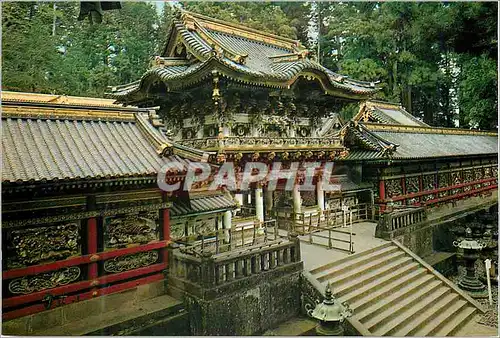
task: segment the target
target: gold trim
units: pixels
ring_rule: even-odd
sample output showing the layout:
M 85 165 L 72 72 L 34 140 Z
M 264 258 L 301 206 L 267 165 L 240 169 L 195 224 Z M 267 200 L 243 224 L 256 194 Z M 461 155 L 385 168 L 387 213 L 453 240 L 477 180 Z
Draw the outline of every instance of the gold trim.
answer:
M 68 119 L 66 118 L 75 119 L 87 119 L 91 120 L 104 119 L 109 119 L 121 121 L 134 121 L 134 112 L 112 111 L 95 111 L 90 107 L 86 110 L 69 108 L 65 107 L 56 108 L 15 106 L 2 106 L 2 117 L 7 118 L 11 117 L 18 118 L 37 118 Z
M 46 103 L 50 103 L 72 105 L 79 105 L 105 107 L 120 107 L 120 105 L 113 103 L 116 101 L 112 99 L 95 98 L 89 97 L 83 97 L 60 95 L 54 95 L 22 92 L 2 91 L 1 96 L 2 102 L 27 102 Z
M 451 135 L 455 134 L 464 135 L 471 135 L 494 136 L 498 136 L 498 133 L 494 132 L 479 131 L 463 129 L 453 128 L 427 127 L 418 126 L 396 125 L 390 124 L 368 123 L 363 123 L 363 126 L 367 128 L 370 131 L 386 131 L 405 132 L 418 133 L 441 134 L 447 134 Z
M 186 19 L 191 20 L 188 26 L 186 23 L 186 27 L 191 30 L 196 30 L 204 40 L 213 45 L 213 47 L 217 47 L 227 54 L 233 61 L 243 65 L 249 54 L 240 54 L 228 47 L 218 40 L 210 35 L 206 30 L 201 23 L 197 21 L 194 17 L 189 17 Z M 215 48 L 217 55 L 218 53 L 217 48 Z

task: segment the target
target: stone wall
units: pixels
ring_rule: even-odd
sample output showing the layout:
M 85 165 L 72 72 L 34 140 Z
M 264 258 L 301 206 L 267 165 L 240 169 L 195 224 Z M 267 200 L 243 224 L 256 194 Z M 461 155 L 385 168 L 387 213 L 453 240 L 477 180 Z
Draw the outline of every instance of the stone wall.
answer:
M 246 281 L 238 281 L 238 289 L 221 297 L 209 300 L 204 300 L 184 292 L 184 302 L 189 314 L 190 329 L 192 335 L 224 335 L 228 336 L 241 335 L 258 335 L 299 314 L 300 310 L 300 271 L 289 273 L 284 271 L 278 275 L 274 271 L 251 277 Z

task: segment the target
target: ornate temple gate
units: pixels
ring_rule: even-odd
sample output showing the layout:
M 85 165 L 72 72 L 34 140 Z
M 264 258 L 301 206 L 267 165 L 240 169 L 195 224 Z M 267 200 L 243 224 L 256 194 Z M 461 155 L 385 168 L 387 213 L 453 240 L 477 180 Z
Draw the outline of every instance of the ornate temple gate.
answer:
M 3 305 L 3 319 L 7 320 L 57 307 L 63 305 L 120 291 L 163 279 L 168 260 L 167 246 L 169 242 L 169 208 L 172 203 L 164 202 L 161 192 L 149 190 L 114 194 L 101 194 L 84 197 L 66 197 L 62 199 L 42 199 L 34 202 L 4 204 L 4 219 L 2 229 L 2 234 L 7 247 L 4 257 L 3 278 L 4 282 Z M 58 206 L 51 215 L 34 217 L 26 219 L 9 219 L 8 211 L 25 214 L 33 214 L 37 208 L 46 207 L 49 203 Z M 81 212 L 64 212 L 70 210 L 81 209 Z

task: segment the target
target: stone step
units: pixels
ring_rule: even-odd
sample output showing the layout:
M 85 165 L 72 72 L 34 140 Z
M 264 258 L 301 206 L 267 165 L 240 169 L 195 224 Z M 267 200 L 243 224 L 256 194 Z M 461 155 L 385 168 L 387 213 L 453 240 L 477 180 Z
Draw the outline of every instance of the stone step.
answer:
M 382 245 L 360 252 L 352 255 L 347 256 L 343 258 L 313 269 L 309 271 L 312 275 L 314 275 L 321 272 L 331 268 L 337 266 L 346 262 L 351 262 L 351 261 L 370 254 L 371 253 L 384 248 L 388 247 L 392 247 L 394 245 L 390 242 L 389 242 Z
M 397 247 L 388 245 L 384 245 L 383 247 L 376 250 L 368 253 L 364 252 L 357 257 L 351 256 L 349 260 L 347 260 L 342 263 L 337 261 L 335 265 L 328 264 L 324 266 L 311 270 L 310 274 L 312 274 L 318 279 L 322 278 L 327 275 L 333 277 L 342 273 L 349 269 L 354 265 L 360 266 L 364 263 L 367 263 L 372 260 L 376 259 L 393 252 L 398 251 Z
M 374 270 L 399 259 L 406 256 L 404 252 L 400 251 L 396 251 L 389 254 L 385 256 L 369 261 L 365 264 L 359 265 L 354 265 L 351 269 L 344 271 L 339 275 L 334 272 L 324 275 L 319 278 L 317 278 L 319 282 L 329 281 L 333 284 L 337 286 L 345 282 L 346 281 L 354 279 L 361 276 L 369 271 Z
M 460 299 L 458 295 L 454 293 L 450 293 L 444 298 L 448 301 L 443 300 L 442 302 L 440 301 L 433 306 L 424 311 L 415 317 L 402 328 L 395 332 L 391 333 L 397 336 L 415 336 L 415 332 L 429 325 L 436 325 L 433 321 L 437 322 L 440 314 L 449 312 L 452 314 L 457 311 L 461 308 L 466 305 L 466 301 Z
M 450 292 L 449 288 L 444 287 L 439 291 L 441 298 L 436 297 L 431 293 L 414 306 L 407 309 L 402 313 L 398 314 L 395 318 L 384 325 L 375 327 L 372 332 L 378 336 L 392 336 L 396 331 L 401 329 L 410 324 L 415 322 L 417 317 L 428 310 L 433 311 L 434 309 L 441 308 L 441 305 L 445 306 L 452 300 L 458 297 L 458 295 Z
M 441 282 L 435 280 L 429 275 L 425 275 L 420 282 L 411 283 L 408 288 L 401 292 L 396 292 L 389 297 L 384 298 L 382 304 L 377 309 L 371 308 L 369 310 L 369 315 L 359 318 L 359 321 L 365 325 L 369 329 L 370 329 L 377 325 L 383 325 L 391 320 L 395 316 L 416 304 L 424 298 L 428 297 L 432 293 L 435 297 L 440 295 L 436 294 L 436 290 L 441 284 Z M 441 290 L 444 294 L 445 288 Z
M 427 333 L 424 331 L 425 336 L 437 336 L 442 337 L 447 336 L 451 336 L 463 327 L 474 318 L 474 314 L 478 311 L 477 308 L 468 305 L 460 309 L 458 313 L 456 313 L 452 316 L 448 316 L 447 320 L 445 322 L 441 323 L 431 330 L 430 329 Z
M 412 261 L 411 263 L 394 270 L 394 271 L 359 288 L 358 288 L 342 297 L 342 301 L 347 301 L 353 309 L 358 309 L 365 308 L 371 304 L 370 301 L 376 301 L 394 292 L 394 289 L 401 286 L 401 279 L 404 279 L 404 283 L 410 283 L 426 274 L 426 270 L 419 268 L 418 264 Z
M 342 297 L 342 296 L 352 292 L 357 289 L 374 281 L 390 273 L 395 270 L 412 263 L 411 257 L 407 257 L 403 256 L 397 260 L 381 266 L 375 269 L 366 271 L 362 274 L 354 279 L 344 278 L 340 281 L 333 282 L 333 290 L 334 294 L 338 297 Z

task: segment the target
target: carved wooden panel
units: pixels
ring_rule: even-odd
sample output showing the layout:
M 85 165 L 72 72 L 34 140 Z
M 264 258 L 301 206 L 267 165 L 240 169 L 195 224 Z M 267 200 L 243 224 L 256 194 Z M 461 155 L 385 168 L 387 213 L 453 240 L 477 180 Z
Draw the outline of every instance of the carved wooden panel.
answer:
M 170 233 L 171 239 L 175 240 L 186 236 L 186 227 L 187 219 L 180 219 L 178 220 L 172 220 L 171 222 Z
M 9 282 L 8 289 L 13 294 L 28 294 L 45 290 L 69 284 L 70 283 L 79 280 L 81 272 L 79 267 L 74 266 L 46 273 L 39 274 L 15 279 Z
M 148 266 L 154 264 L 158 261 L 159 256 L 158 251 L 149 251 L 147 252 L 140 252 L 140 253 L 123 256 L 119 256 L 112 259 L 106 260 L 104 263 L 104 270 L 109 273 L 116 273 L 135 269 Z
M 155 240 L 159 240 L 159 214 L 158 209 L 154 211 L 149 211 L 132 214 L 118 215 L 110 217 L 106 217 L 104 220 L 105 238 L 104 240 L 105 248 L 111 248 L 124 247 L 131 244 L 144 244 Z
M 403 194 L 403 191 L 400 179 L 390 179 L 392 180 L 388 180 L 385 182 L 386 186 L 386 193 L 387 197 L 392 197 L 399 196 Z
M 56 223 L 48 226 L 14 230 L 5 232 L 7 247 L 5 260 L 7 269 L 17 268 L 26 266 L 51 262 L 64 259 L 73 256 L 81 255 L 81 250 L 80 221 L 68 223 Z
M 451 172 L 451 184 L 454 185 L 458 185 L 462 183 L 462 172 L 460 171 L 455 171 Z M 458 194 L 462 192 L 462 188 L 451 189 L 451 194 L 454 195 Z
M 419 192 L 419 180 L 418 176 L 413 176 L 411 177 L 406 177 L 406 182 L 405 180 L 406 188 L 406 193 L 409 194 L 415 193 Z
M 307 206 L 313 206 L 317 205 L 316 198 L 316 192 L 314 191 L 303 191 L 302 193 L 301 191 L 302 205 Z

